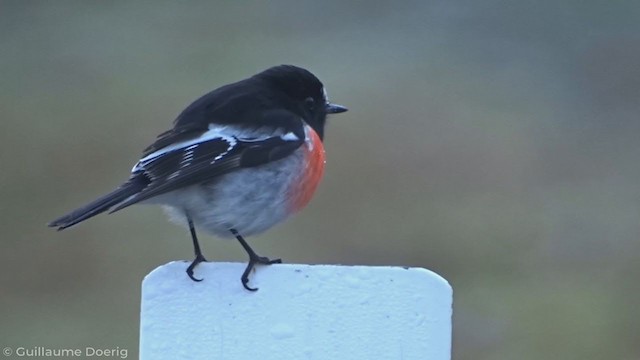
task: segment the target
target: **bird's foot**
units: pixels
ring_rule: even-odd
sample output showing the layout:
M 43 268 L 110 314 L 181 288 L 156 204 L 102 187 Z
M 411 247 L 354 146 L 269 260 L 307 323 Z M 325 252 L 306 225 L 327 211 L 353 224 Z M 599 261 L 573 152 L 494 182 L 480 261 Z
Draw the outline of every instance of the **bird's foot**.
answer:
M 202 254 L 198 254 L 193 261 L 189 266 L 186 271 L 186 272 L 190 279 L 196 282 L 200 282 L 204 279 L 199 279 L 194 277 L 193 272 L 194 274 L 194 269 L 199 263 L 203 262 L 207 262 L 207 261 Z
M 269 265 L 278 263 L 282 263 L 282 259 L 276 259 L 272 260 L 267 257 L 259 256 L 254 252 L 252 252 L 248 254 L 250 255 L 249 261 L 245 270 L 241 278 L 241 281 L 244 288 L 250 291 L 256 291 L 259 289 L 248 286 L 250 272 L 253 270 L 256 264 Z

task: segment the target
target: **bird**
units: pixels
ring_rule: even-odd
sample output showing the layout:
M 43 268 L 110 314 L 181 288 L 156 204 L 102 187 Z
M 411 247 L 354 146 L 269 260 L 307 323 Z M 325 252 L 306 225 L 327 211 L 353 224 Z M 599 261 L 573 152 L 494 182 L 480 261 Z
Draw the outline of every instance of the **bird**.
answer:
M 241 278 L 242 287 L 252 292 L 258 289 L 249 285 L 249 275 L 257 264 L 271 265 L 282 261 L 258 255 L 249 245 L 244 237 L 262 233 L 299 211 L 309 203 L 323 175 L 325 166 L 324 131 L 328 116 L 348 111 L 346 107 L 330 102 L 324 84 L 307 69 L 291 65 L 277 65 L 245 79 L 219 87 L 200 97 L 184 109 L 173 122 L 173 128 L 158 135 L 154 142 L 143 150 L 140 160 L 133 166 L 129 178 L 111 192 L 50 222 L 48 226 L 63 230 L 105 212 L 113 213 L 135 204 L 161 204 L 173 221 L 188 227 L 193 245 L 195 257 L 186 270 L 188 277 L 195 282 L 203 280 L 193 275 L 197 264 L 207 261 L 201 250 L 196 232 L 197 229 L 221 238 L 235 238 L 250 257 Z

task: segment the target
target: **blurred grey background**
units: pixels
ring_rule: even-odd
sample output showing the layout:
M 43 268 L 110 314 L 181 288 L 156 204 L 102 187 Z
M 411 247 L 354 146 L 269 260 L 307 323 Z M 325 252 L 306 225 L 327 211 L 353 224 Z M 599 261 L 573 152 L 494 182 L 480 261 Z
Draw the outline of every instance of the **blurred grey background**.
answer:
M 196 2 L 0 1 L 0 130 L 2 251 L 0 255 L 0 346 L 100 347 L 128 348 L 130 358 L 137 357 L 140 282 L 146 273 L 168 261 L 193 258 L 188 232 L 166 221 L 160 208 L 143 206 L 95 219 L 58 234 L 45 223 L 111 189 L 124 180 L 143 149 L 195 98 L 220 85 L 246 77 L 273 65 L 288 63 L 310 68 L 325 84 L 333 101 L 348 106 L 351 112 L 331 118 L 326 136 L 327 174 L 311 206 L 290 221 L 250 241 L 258 252 L 290 262 L 420 266 L 432 269 L 447 278 L 454 288 L 454 359 L 640 359 L 639 213 L 640 3 L 629 1 L 510 2 L 492 1 L 317 2 Z M 225 241 L 202 235 L 203 250 L 210 260 L 246 261 L 236 241 Z

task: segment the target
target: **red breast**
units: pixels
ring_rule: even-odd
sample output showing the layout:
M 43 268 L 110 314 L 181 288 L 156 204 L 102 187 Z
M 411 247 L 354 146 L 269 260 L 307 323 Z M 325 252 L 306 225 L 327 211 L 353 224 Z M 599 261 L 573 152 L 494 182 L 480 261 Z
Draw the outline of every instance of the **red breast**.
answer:
M 310 127 L 306 127 L 307 139 L 303 147 L 304 155 L 304 167 L 299 181 L 291 190 L 290 197 L 290 202 L 293 211 L 299 211 L 309 203 L 312 197 L 315 192 L 324 172 L 325 162 L 325 153 L 322 141 L 315 131 Z

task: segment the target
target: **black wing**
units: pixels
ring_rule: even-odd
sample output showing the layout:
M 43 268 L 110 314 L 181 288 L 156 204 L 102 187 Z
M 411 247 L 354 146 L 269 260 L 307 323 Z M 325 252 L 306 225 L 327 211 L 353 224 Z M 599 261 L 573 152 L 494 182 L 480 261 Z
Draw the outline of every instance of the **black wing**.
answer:
M 220 87 L 200 97 L 183 110 L 174 121 L 174 128 L 158 136 L 155 142 L 144 150 L 144 156 L 170 145 L 194 137 L 207 131 L 210 123 L 215 122 L 219 124 L 239 125 L 253 123 L 274 126 L 287 125 L 290 121 L 288 116 L 280 114 L 272 115 L 279 112 L 286 112 L 277 108 L 281 100 L 273 101 L 279 94 L 268 91 L 255 79 L 251 78 Z
M 283 158 L 292 153 L 305 142 L 304 124 L 301 120 L 290 113 L 278 111 L 268 116 L 277 116 L 280 123 L 284 125 L 283 118 L 288 119 L 288 126 L 259 128 L 269 135 L 263 136 L 242 137 L 225 133 L 215 137 L 206 132 L 199 136 L 203 139 L 197 138 L 169 146 L 165 152 L 161 149 L 148 155 L 139 162 L 133 169 L 132 178 L 144 177 L 149 183 L 143 190 L 116 206 L 111 212 L 117 211 L 128 206 L 167 192 L 208 181 L 237 169 L 262 165 Z

